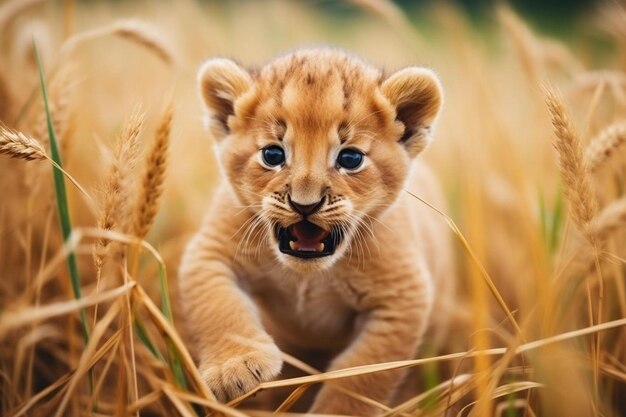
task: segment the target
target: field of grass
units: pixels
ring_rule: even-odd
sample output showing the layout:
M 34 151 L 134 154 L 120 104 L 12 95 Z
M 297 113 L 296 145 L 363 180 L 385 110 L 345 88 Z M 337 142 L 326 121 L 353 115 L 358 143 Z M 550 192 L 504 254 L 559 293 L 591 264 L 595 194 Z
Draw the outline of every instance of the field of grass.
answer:
M 626 416 L 626 47 L 626 12 L 614 1 L 564 28 L 570 39 L 556 40 L 534 29 L 507 6 L 491 10 L 477 29 L 459 9 L 442 3 L 408 14 L 384 0 L 346 0 L 333 15 L 321 3 L 280 0 L 219 2 L 173 1 L 90 2 L 26 0 L 0 1 L 0 416 L 154 415 L 270 415 L 239 399 L 221 406 L 202 383 L 177 315 L 176 272 L 183 247 L 200 222 L 219 176 L 211 144 L 203 128 L 194 74 L 204 59 L 220 54 L 256 67 L 279 52 L 304 45 L 331 44 L 352 50 L 372 63 L 391 70 L 412 64 L 430 66 L 441 76 L 446 98 L 434 145 L 424 155 L 440 177 L 450 204 L 443 210 L 456 238 L 458 297 L 454 326 L 444 352 L 433 352 L 425 346 L 418 360 L 388 363 L 323 374 L 286 355 L 285 360 L 308 376 L 261 384 L 264 393 L 286 388 L 291 392 L 277 414 L 286 416 L 305 390 L 318 381 L 409 366 L 420 390 L 400 404 L 379 405 L 384 416 Z

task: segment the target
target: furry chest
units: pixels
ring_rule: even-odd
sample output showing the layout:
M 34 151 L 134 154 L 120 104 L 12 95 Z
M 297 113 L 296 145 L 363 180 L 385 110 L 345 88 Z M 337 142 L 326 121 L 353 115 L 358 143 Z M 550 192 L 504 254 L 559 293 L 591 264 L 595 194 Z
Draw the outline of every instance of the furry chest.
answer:
M 328 349 L 335 349 L 345 346 L 353 333 L 356 314 L 343 300 L 327 279 L 321 277 L 298 280 L 294 277 L 284 277 L 280 279 L 266 278 L 260 282 L 256 280 L 248 289 L 260 308 L 267 330 L 275 337 L 291 345 L 303 348 Z

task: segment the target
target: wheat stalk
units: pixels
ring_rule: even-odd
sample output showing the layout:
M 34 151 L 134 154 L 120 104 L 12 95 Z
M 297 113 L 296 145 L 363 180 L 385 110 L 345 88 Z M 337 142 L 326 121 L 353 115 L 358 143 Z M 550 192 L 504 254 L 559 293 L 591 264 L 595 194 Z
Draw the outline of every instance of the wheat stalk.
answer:
M 611 70 L 595 70 L 593 71 L 589 71 L 576 75 L 574 84 L 570 87 L 569 92 L 570 95 L 582 94 L 590 91 L 594 91 L 599 85 L 604 84 L 606 85 L 613 96 L 620 104 L 625 105 L 626 103 L 626 95 L 624 91 L 626 88 L 626 76 L 621 71 Z
M 98 228 L 105 230 L 124 230 L 124 222 L 127 207 L 129 174 L 135 167 L 139 152 L 138 139 L 144 120 L 144 115 L 137 109 L 130 117 L 117 141 L 114 157 L 109 173 L 105 179 L 102 188 L 104 199 L 97 223 Z M 110 243 L 109 239 L 102 237 L 96 241 L 94 249 L 94 262 L 98 271 L 102 268 Z
M 164 39 L 159 34 L 154 27 L 140 20 L 133 19 L 131 20 L 123 20 L 116 23 L 113 28 L 113 34 L 119 36 L 135 43 L 141 45 L 155 53 L 159 58 L 167 64 L 172 64 L 174 55 L 172 50 Z
M 163 190 L 163 182 L 165 178 L 168 156 L 168 152 L 173 115 L 173 110 L 170 104 L 161 117 L 159 124 L 157 128 L 153 143 L 146 159 L 145 168 L 142 183 L 136 206 L 134 228 L 133 232 L 135 236 L 143 239 L 147 234 L 154 221 L 158 208 L 159 200 Z
M 600 9 L 600 14 L 596 26 L 600 29 L 614 36 L 618 40 L 622 40 L 626 39 L 626 27 L 624 23 L 626 20 L 626 11 L 622 5 L 617 2 L 606 2 Z
M 596 171 L 626 144 L 626 121 L 621 121 L 611 125 L 603 130 L 590 142 L 585 151 L 585 158 L 591 172 Z
M 102 187 L 102 193 L 105 199 L 97 223 L 98 228 L 104 230 L 115 230 L 117 223 L 117 218 L 115 209 L 119 203 L 121 191 L 121 176 L 117 160 L 113 161 L 110 171 Z M 94 249 L 94 263 L 99 272 L 102 267 L 109 248 L 110 240 L 106 238 L 99 238 L 96 242 Z
M 498 18 L 510 40 L 532 85 L 539 85 L 540 83 L 542 69 L 540 64 L 541 60 L 541 51 L 538 45 L 538 41 L 525 23 L 508 7 L 504 6 L 500 6 L 497 10 Z
M 4 74 L 1 70 L 0 72 L 0 121 L 8 121 L 11 115 L 12 97 L 11 90 Z
M 591 232 L 601 241 L 605 241 L 616 231 L 620 228 L 626 226 L 626 197 L 623 197 L 611 203 L 602 210 L 591 223 L 590 228 Z
M 0 7 L 0 29 L 6 29 L 10 23 L 14 21 L 18 16 L 31 8 L 40 4 L 40 3 L 44 3 L 45 0 L 15 0 L 7 2 Z
M 572 53 L 567 47 L 560 42 L 552 39 L 539 39 L 539 45 L 541 52 L 541 57 L 544 65 L 560 70 L 568 74 L 573 75 L 577 74 L 584 70 L 584 66 Z
M 39 141 L 20 132 L 8 128 L 0 124 L 0 154 L 5 154 L 11 157 L 27 160 L 40 160 L 47 159 L 46 151 Z
M 572 218 L 576 226 L 588 237 L 587 228 L 590 221 L 594 218 L 597 211 L 597 203 L 593 196 L 588 166 L 583 154 L 581 143 L 568 116 L 562 98 L 552 89 L 546 86 L 546 102 L 550 113 L 556 139 L 553 144 L 558 153 L 560 173 L 563 184 L 565 196 L 569 204 Z
M 78 46 L 87 41 L 109 35 L 117 36 L 139 45 L 149 50 L 162 60 L 165 64 L 170 65 L 175 61 L 173 49 L 164 38 L 160 35 L 155 27 L 143 21 L 136 19 L 118 20 L 111 25 L 79 33 L 71 37 L 63 44 L 62 53 L 67 54 L 71 52 Z

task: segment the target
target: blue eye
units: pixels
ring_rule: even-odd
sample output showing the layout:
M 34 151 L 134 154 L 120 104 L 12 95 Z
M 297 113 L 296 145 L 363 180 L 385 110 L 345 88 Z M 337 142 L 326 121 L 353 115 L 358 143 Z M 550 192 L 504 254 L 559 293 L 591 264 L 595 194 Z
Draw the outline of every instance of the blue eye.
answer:
M 363 163 L 364 157 L 363 153 L 355 149 L 345 149 L 340 152 L 338 156 L 337 161 L 338 166 L 342 167 L 349 170 L 353 170 L 359 167 Z
M 285 155 L 284 151 L 281 147 L 274 145 L 262 149 L 262 156 L 263 160 L 268 166 L 272 167 L 282 165 L 285 161 Z

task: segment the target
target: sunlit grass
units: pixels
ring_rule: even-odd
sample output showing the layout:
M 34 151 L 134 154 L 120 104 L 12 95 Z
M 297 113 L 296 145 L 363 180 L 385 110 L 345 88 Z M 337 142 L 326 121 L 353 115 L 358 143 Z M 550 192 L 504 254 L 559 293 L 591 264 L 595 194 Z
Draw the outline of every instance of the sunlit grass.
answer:
M 20 0 L 0 4 L 0 58 L 0 119 L 5 126 L 39 140 L 47 154 L 33 161 L 0 159 L 0 415 L 84 415 L 97 404 L 97 415 L 203 415 L 213 410 L 231 416 L 268 415 L 273 409 L 251 410 L 249 397 L 270 397 L 287 388 L 278 401 L 279 416 L 298 408 L 309 389 L 326 381 L 400 368 L 416 368 L 420 376 L 414 391 L 395 404 L 375 404 L 384 415 L 618 416 L 626 383 L 624 328 L 626 324 L 624 158 L 626 107 L 625 47 L 622 28 L 626 14 L 613 5 L 584 23 L 600 22 L 595 34 L 616 52 L 597 61 L 583 34 L 566 44 L 536 33 L 510 9 L 503 6 L 485 16 L 485 27 L 475 30 L 458 8 L 438 4 L 408 16 L 387 0 L 350 1 L 344 20 L 326 14 L 315 2 L 272 1 L 224 3 L 181 1 L 176 3 L 118 2 L 113 4 L 24 2 Z M 444 184 L 449 206 L 436 208 L 456 239 L 458 297 L 450 336 L 441 352 L 422 350 L 417 358 L 324 373 L 285 353 L 285 361 L 307 375 L 264 383 L 252 392 L 225 405 L 218 403 L 198 372 L 188 338 L 181 329 L 186 318 L 179 315 L 175 271 L 188 236 L 197 229 L 219 176 L 204 129 L 194 80 L 197 68 L 207 56 L 229 56 L 254 67 L 281 51 L 298 46 L 329 42 L 349 49 L 390 70 L 411 64 L 431 66 L 440 74 L 447 97 L 433 147 L 424 155 Z M 139 193 L 142 153 L 148 152 L 152 133 L 163 118 L 159 110 L 173 88 L 176 118 L 163 197 L 151 208 L 159 213 L 148 236 L 133 236 L 134 200 Z M 580 155 L 569 155 L 569 167 L 587 164 L 593 169 L 572 176 L 562 151 L 552 147 L 568 129 L 553 130 L 543 91 L 547 84 L 561 92 L 570 134 L 580 136 Z M 126 150 L 137 153 L 132 163 L 119 165 L 116 140 L 124 133 L 125 121 L 139 102 L 147 111 Z M 117 171 L 121 175 L 113 189 L 121 192 L 111 213 L 117 223 L 93 230 L 108 196 L 100 191 L 103 179 Z M 598 212 L 581 221 L 579 182 L 585 176 Z M 94 242 L 108 242 L 99 267 L 94 266 Z M 430 203 L 413 194 L 415 208 Z M 33 37 L 41 54 L 33 60 Z M 429 22 L 427 31 L 414 22 Z M 58 215 L 60 228 L 50 220 Z M 74 184 L 65 189 L 64 177 Z

